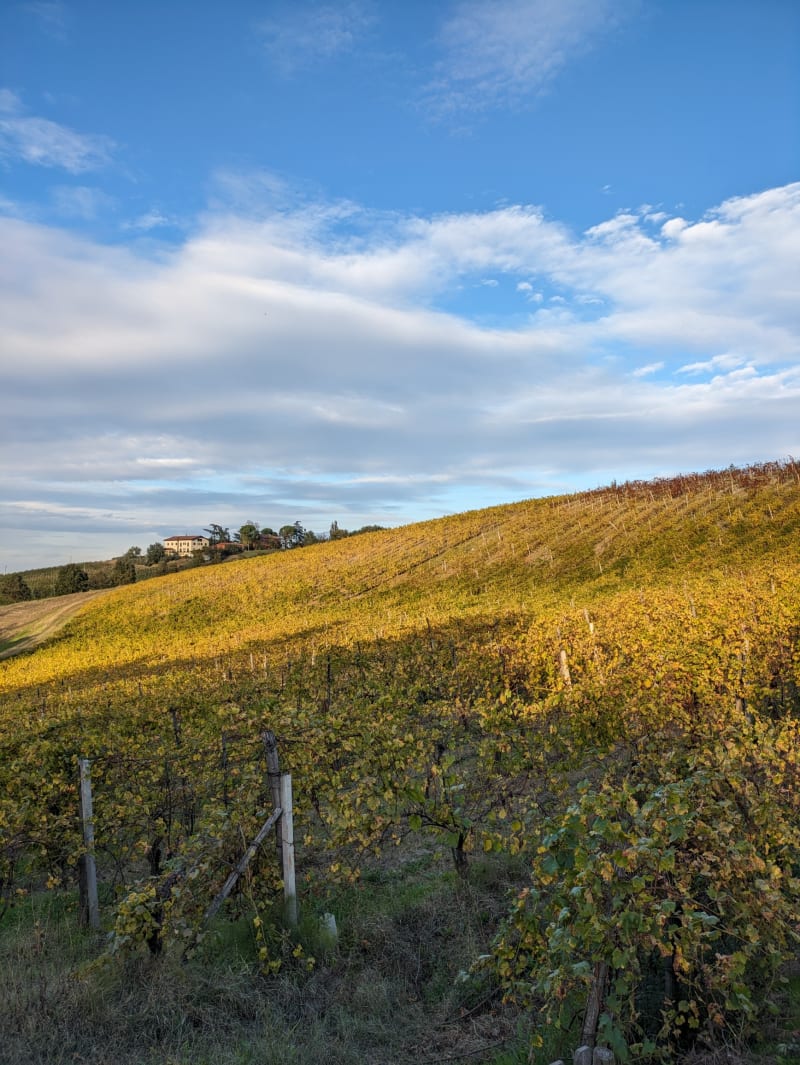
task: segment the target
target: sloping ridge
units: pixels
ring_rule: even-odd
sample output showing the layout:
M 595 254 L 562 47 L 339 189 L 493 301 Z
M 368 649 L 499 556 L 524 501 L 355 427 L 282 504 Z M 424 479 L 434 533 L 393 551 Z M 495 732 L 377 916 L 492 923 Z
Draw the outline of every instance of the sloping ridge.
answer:
M 610 486 L 602 489 L 487 508 L 230 564 L 202 567 L 112 590 L 106 601 L 85 612 L 75 633 L 83 662 L 165 660 L 181 642 L 192 643 L 192 656 L 217 655 L 221 646 L 237 647 L 246 639 L 267 643 L 333 629 L 363 640 L 386 625 L 416 626 L 478 614 L 489 615 L 580 595 L 584 598 L 708 573 L 794 560 L 800 556 L 800 464 L 791 461 Z M 91 592 L 0 609 L 0 656 L 31 649 L 54 633 L 90 600 Z

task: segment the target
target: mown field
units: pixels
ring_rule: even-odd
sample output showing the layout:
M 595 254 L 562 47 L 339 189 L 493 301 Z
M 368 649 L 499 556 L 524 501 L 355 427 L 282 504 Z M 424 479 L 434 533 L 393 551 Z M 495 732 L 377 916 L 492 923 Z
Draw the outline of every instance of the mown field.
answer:
M 75 612 L 83 608 L 88 600 L 102 592 L 95 591 L 84 593 L 76 593 L 55 598 L 25 601 L 0 607 L 0 660 L 33 649 L 57 632 Z
M 792 461 L 538 500 L 169 576 L 103 593 L 42 647 L 0 663 L 0 872 L 6 909 L 0 927 L 12 1061 L 104 1061 L 112 1038 L 119 1061 L 552 1061 L 588 1038 L 638 1062 L 747 1052 L 775 1062 L 794 1053 L 800 815 L 797 736 L 800 688 L 800 471 Z M 275 847 L 267 843 L 213 924 L 202 915 L 270 810 L 263 731 L 277 734 L 281 766 L 294 780 L 300 927 L 285 925 Z M 83 847 L 77 805 L 77 758 L 92 759 L 96 844 L 106 939 L 75 928 L 74 870 Z M 321 935 L 319 917 L 328 910 L 338 917 L 338 944 Z

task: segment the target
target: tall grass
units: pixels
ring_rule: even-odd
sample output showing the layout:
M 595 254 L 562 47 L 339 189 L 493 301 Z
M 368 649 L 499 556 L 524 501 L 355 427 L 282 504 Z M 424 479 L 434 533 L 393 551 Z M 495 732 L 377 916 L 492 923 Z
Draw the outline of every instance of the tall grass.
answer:
M 174 952 L 151 958 L 146 952 L 125 958 L 105 956 L 105 937 L 78 929 L 75 899 L 70 894 L 38 893 L 16 905 L 0 927 L 0 1005 L 3 1037 L 0 1060 L 8 1065 L 65 1065 L 75 1063 L 134 1065 L 400 1065 L 404 1063 L 525 1061 L 525 1021 L 500 1003 L 496 989 L 483 979 L 466 975 L 473 960 L 488 948 L 508 903 L 508 893 L 525 875 L 519 864 L 503 858 L 477 864 L 470 884 L 453 876 L 446 862 L 429 853 L 410 865 L 367 872 L 363 882 L 310 905 L 293 938 L 276 923 L 271 930 L 275 942 L 283 941 L 281 970 L 270 978 L 259 974 L 248 918 L 220 921 L 200 952 L 186 963 Z M 335 946 L 322 938 L 317 918 L 322 909 L 335 912 L 340 934 Z M 297 940 L 317 961 L 312 969 L 292 958 Z

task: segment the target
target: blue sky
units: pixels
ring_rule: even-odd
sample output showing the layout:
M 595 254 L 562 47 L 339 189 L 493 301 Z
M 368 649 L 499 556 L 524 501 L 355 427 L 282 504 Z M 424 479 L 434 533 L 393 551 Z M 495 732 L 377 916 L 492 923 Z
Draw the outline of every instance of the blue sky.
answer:
M 445 0 L 441 2 L 239 3 L 9 2 L 0 8 L 0 395 L 0 565 L 10 569 L 112 555 L 212 523 L 278 525 L 300 519 L 307 527 L 394 525 L 464 509 L 619 481 L 800 454 L 800 7 L 792 0 Z

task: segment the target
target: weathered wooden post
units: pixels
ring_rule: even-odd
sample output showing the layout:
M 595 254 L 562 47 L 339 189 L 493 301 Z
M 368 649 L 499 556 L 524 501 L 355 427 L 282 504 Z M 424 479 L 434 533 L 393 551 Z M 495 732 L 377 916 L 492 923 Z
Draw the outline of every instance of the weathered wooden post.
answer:
M 204 919 L 208 923 L 216 914 L 257 852 L 259 847 L 276 822 L 280 820 L 282 812 L 279 806 L 265 822 L 237 865 L 227 878 L 225 883 L 206 911 Z
M 559 670 L 566 689 L 571 689 L 572 683 L 568 662 L 568 657 L 565 649 L 561 649 L 559 653 Z
M 91 764 L 89 759 L 79 758 L 81 814 L 85 852 L 80 858 L 79 873 L 79 919 L 81 924 L 96 930 L 101 929 L 94 848 L 93 808 L 91 786 Z
M 602 961 L 595 964 L 592 983 L 590 990 L 582 1033 L 582 1042 L 594 1047 L 599 1019 L 604 1003 L 609 967 L 607 963 Z
M 267 776 L 273 809 L 281 808 L 281 790 L 280 781 L 281 777 L 276 735 L 270 730 L 266 730 L 262 737 L 265 750 L 267 767 Z M 282 819 L 276 823 L 276 848 L 279 867 L 283 877 L 283 851 L 282 840 L 283 836 Z
M 228 779 L 228 738 L 224 728 L 221 733 L 221 767 L 223 775 L 223 801 L 226 811 L 229 806 Z
M 295 863 L 291 774 L 282 774 L 280 778 L 280 807 L 282 811 L 282 837 L 284 894 L 287 919 L 291 926 L 297 926 L 297 907 L 295 873 Z

